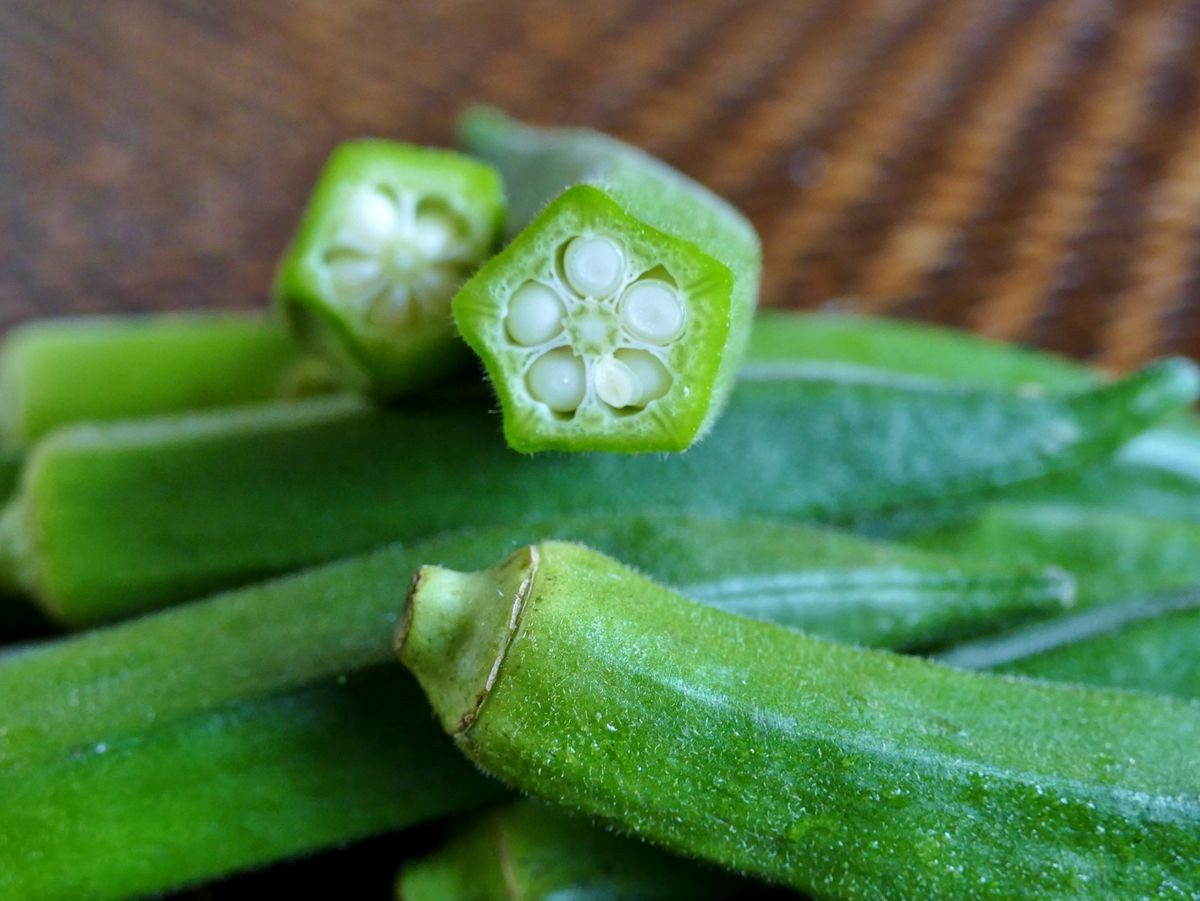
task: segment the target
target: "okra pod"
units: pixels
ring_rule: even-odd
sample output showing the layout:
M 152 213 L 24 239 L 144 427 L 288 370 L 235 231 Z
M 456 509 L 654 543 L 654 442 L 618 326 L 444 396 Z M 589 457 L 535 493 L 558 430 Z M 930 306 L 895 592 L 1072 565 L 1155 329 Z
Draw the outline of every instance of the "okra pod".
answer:
M 70 423 L 131 418 L 276 400 L 285 394 L 319 390 L 327 386 L 328 376 L 303 355 L 284 328 L 260 316 L 234 313 L 189 313 L 118 317 L 96 317 L 38 321 L 18 327 L 6 338 L 0 358 L 0 443 L 12 451 L 23 450 L 54 429 Z
M 852 648 L 697 605 L 585 547 L 549 542 L 523 549 L 492 570 L 465 574 L 427 565 L 415 575 L 397 638 L 399 652 L 459 747 L 486 771 L 530 793 L 599 818 L 676 851 L 823 897 L 889 894 L 898 886 L 920 896 L 1012 897 L 1025 894 L 1123 896 L 1194 892 L 1200 883 L 1200 781 L 1193 755 L 1200 738 L 1200 704 L 1166 697 L 1020 680 L 957 671 L 914 658 Z
M 747 359 L 751 366 L 777 364 L 828 367 L 830 372 L 861 378 L 877 373 L 1030 392 L 1079 390 L 1105 380 L 1107 374 L 1065 358 L 939 326 L 863 316 L 762 311 L 756 319 Z M 1113 507 L 1173 518 L 1200 518 L 1200 419 L 1183 410 L 1161 426 L 1147 431 L 1122 449 L 1115 460 L 1035 485 L 1019 493 L 1026 498 Z
M 985 668 L 1054 680 L 1150 691 L 1200 699 L 1200 591 L 1195 588 L 1184 593 L 1131 601 L 1082 611 L 1073 615 L 1044 621 L 1000 635 L 961 644 L 936 656 L 942 663 L 968 669 Z
M 515 235 L 508 246 L 483 266 L 453 300 L 454 319 L 463 338 L 481 358 L 502 405 L 505 438 L 515 450 L 678 451 L 687 448 L 710 429 L 728 399 L 745 352 L 760 280 L 761 254 L 757 233 L 738 211 L 699 184 L 635 148 L 586 129 L 525 127 L 494 110 L 474 109 L 462 116 L 459 143 L 468 151 L 495 165 L 504 177 Z
M 901 547 L 892 548 L 797 525 L 750 520 L 618 516 L 572 518 L 444 536 L 409 548 L 393 548 L 0 658 L 0 839 L 0 897 L 112 898 L 151 892 L 286 857 L 489 801 L 498 795 L 447 746 L 406 673 L 388 667 L 399 596 L 411 572 L 424 560 L 476 568 L 526 542 L 552 536 L 584 539 L 635 562 L 650 574 L 698 589 L 718 578 L 741 576 L 750 584 L 790 573 L 847 599 L 841 631 L 849 640 L 893 642 L 902 629 L 884 635 L 862 611 L 859 584 L 869 572 L 906 592 L 905 615 L 943 633 L 956 615 L 958 632 L 979 631 L 989 622 L 1060 605 L 1061 582 L 1036 571 L 957 564 Z M 809 598 L 804 589 L 786 621 L 803 626 Z M 946 597 L 956 578 L 975 606 Z M 818 629 L 832 622 L 825 608 L 812 623 Z M 923 596 L 913 583 L 928 576 L 932 588 Z M 776 596 L 772 613 L 787 612 Z
M 499 176 L 490 166 L 450 151 L 418 147 L 382 140 L 354 140 L 337 146 L 320 175 L 293 240 L 280 262 L 274 290 L 275 300 L 302 338 L 329 359 L 359 388 L 388 399 L 440 380 L 466 364 L 470 358 L 455 335 L 450 312 L 450 299 L 480 262 L 492 253 L 502 233 L 505 200 Z
M 701 901 L 743 897 L 751 886 L 731 876 L 667 854 L 653 847 L 594 827 L 586 819 L 543 804 L 523 800 L 491 811 L 471 821 L 433 854 L 405 865 L 397 882 L 397 901 L 542 901 L 566 897 L 625 899 L 644 901 Z
M 687 454 L 674 456 L 581 454 L 523 457 L 506 451 L 486 412 L 471 405 L 377 411 L 348 399 L 325 399 L 264 410 L 223 412 L 172 420 L 78 428 L 53 435 L 32 456 L 17 497 L 0 520 L 0 573 L 68 624 L 107 620 L 400 540 L 412 540 L 454 528 L 581 512 L 689 511 L 709 515 L 754 514 L 834 522 L 894 507 L 959 497 L 1103 458 L 1135 433 L 1196 397 L 1196 370 L 1184 361 L 1168 361 L 1110 386 L 1066 398 L 1022 399 L 1006 393 L 914 390 L 901 386 L 816 379 L 782 379 L 743 382 L 721 424 L 707 440 Z
M 947 527 L 908 538 L 913 544 L 940 552 L 981 559 L 1059 566 L 1074 575 L 1077 593 L 1076 607 L 1084 609 L 1140 597 L 1178 592 L 1200 585 L 1200 526 L 1187 522 L 1170 521 L 1113 510 L 1085 509 L 1067 505 L 1004 503 L 989 504 L 981 513 Z

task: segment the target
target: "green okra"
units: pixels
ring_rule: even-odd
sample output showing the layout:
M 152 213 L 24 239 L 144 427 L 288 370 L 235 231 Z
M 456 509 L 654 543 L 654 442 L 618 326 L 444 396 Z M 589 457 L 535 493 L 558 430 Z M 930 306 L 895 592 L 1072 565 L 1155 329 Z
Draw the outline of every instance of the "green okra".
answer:
M 429 560 L 476 568 L 522 544 L 552 536 L 588 540 L 700 595 L 706 585 L 742 576 L 748 585 L 769 581 L 774 591 L 788 572 L 801 588 L 790 612 L 777 594 L 766 611 L 794 625 L 830 628 L 829 608 L 811 604 L 814 586 L 824 586 L 823 599 L 845 597 L 840 634 L 863 643 L 903 644 L 902 633 L 923 642 L 935 633 L 981 631 L 988 623 L 1059 606 L 1062 584 L 1054 575 L 1014 568 L 966 566 L 901 547 L 894 548 L 798 525 L 765 521 L 619 516 L 569 518 L 448 535 L 407 548 L 396 547 L 39 647 L 11 651 L 0 659 L 0 796 L 13 801 L 0 806 L 0 897 L 113 898 L 162 890 L 488 802 L 498 794 L 446 745 L 407 674 L 388 667 L 400 598 L 416 565 Z M 880 586 L 900 586 L 907 625 L 884 633 L 864 611 L 861 584 L 872 572 Z M 969 604 L 947 594 L 958 583 Z M 723 590 L 726 605 L 738 598 Z
M 1105 380 L 1106 374 L 1065 358 L 939 326 L 864 316 L 763 311 L 756 319 L 747 359 L 751 364 L 821 367 L 845 377 L 868 378 L 873 372 L 938 381 L 1016 389 L 1026 393 L 1079 390 Z M 1163 425 L 1147 431 L 1122 449 L 1116 460 L 1041 482 L 1019 492 L 1023 497 L 1065 503 L 1115 507 L 1170 518 L 1200 518 L 1200 422 L 1192 413 L 1180 412 Z
M 628 898 L 643 901 L 699 901 L 744 897 L 751 886 L 733 877 L 666 854 L 655 848 L 594 827 L 588 820 L 547 805 L 524 800 L 493 810 L 467 823 L 450 840 L 429 855 L 404 865 L 397 882 L 396 897 L 401 901 L 545 901 L 556 898 Z
M 487 413 L 471 405 L 378 411 L 344 398 L 162 421 L 76 428 L 48 438 L 32 456 L 17 496 L 0 521 L 0 573 L 66 623 L 83 624 L 107 620 L 400 540 L 416 539 L 449 529 L 581 512 L 689 511 L 709 515 L 753 514 L 834 522 L 895 507 L 966 495 L 1100 459 L 1168 412 L 1193 401 L 1197 370 L 1183 361 L 1167 361 L 1115 384 L 1066 398 L 1023 399 L 1001 392 L 919 390 L 893 385 L 814 379 L 770 379 L 742 383 L 719 428 L 689 453 L 676 456 L 581 454 L 523 457 L 506 451 Z
M 899 885 L 912 895 L 978 897 L 1189 894 L 1200 885 L 1200 775 L 1193 764 L 1200 733 L 1200 704 L 1166 697 L 965 673 L 914 658 L 840 645 L 695 604 L 585 547 L 549 542 L 523 549 L 490 571 L 467 573 L 426 566 L 415 576 L 397 638 L 400 657 L 418 679 L 457 746 L 486 771 L 534 795 L 571 807 L 678 852 L 824 897 L 889 894 Z
M 937 655 L 942 663 L 968 669 L 992 669 L 1054 680 L 1148 691 L 1200 699 L 1200 589 L 1187 592 L 1091 608 L 1072 615 L 1045 621 L 1004 634 L 966 642 Z
M 493 252 L 501 236 L 505 207 L 500 176 L 489 166 L 451 151 L 407 145 L 385 140 L 354 140 L 338 145 L 321 173 L 293 240 L 279 264 L 274 291 L 276 301 L 301 337 L 336 364 L 357 387 L 388 399 L 440 380 L 463 367 L 470 358 L 454 333 L 449 300 L 479 263 Z
M 915 545 L 939 552 L 994 561 L 1017 561 L 1031 565 L 1055 565 L 1073 574 L 1076 581 L 1077 607 L 1082 609 L 1149 596 L 1178 592 L 1200 585 L 1200 525 L 1137 515 L 1122 511 L 1078 508 L 1070 505 L 1003 503 L 988 505 L 981 513 L 932 531 L 907 537 Z
M 275 400 L 286 394 L 322 390 L 329 377 L 305 358 L 283 328 L 259 315 L 231 313 L 187 313 L 137 316 L 76 318 L 38 321 L 17 327 L 5 340 L 0 358 L 0 443 L 12 453 L 26 448 L 51 431 L 69 423 L 131 418 Z
M 452 304 L 459 333 L 482 359 L 501 403 L 506 440 L 516 450 L 680 451 L 709 431 L 728 398 L 745 351 L 760 281 L 761 251 L 755 230 L 738 211 L 700 185 L 646 153 L 585 128 L 530 128 L 489 109 L 474 109 L 462 116 L 458 137 L 463 148 L 495 165 L 503 175 L 510 203 L 513 240 L 463 287 Z

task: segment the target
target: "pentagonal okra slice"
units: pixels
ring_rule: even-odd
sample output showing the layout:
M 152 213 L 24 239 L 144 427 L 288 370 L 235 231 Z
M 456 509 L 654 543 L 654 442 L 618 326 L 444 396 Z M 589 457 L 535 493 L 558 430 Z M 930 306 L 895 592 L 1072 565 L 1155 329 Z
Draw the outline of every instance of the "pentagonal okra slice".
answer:
M 452 305 L 460 333 L 483 360 L 503 406 L 505 435 L 513 449 L 528 452 L 541 450 L 676 451 L 688 447 L 704 425 L 729 328 L 732 282 L 730 270 L 693 244 L 653 228 L 631 216 L 599 188 L 585 184 L 566 190 L 464 286 Z
M 318 180 L 294 240 L 280 264 L 275 294 L 294 325 L 318 348 L 351 368 L 360 383 L 377 395 L 391 396 L 440 378 L 466 359 L 455 336 L 448 305 L 455 292 L 498 242 L 504 210 L 502 185 L 493 168 L 456 153 L 380 140 L 359 140 L 344 143 L 334 151 Z

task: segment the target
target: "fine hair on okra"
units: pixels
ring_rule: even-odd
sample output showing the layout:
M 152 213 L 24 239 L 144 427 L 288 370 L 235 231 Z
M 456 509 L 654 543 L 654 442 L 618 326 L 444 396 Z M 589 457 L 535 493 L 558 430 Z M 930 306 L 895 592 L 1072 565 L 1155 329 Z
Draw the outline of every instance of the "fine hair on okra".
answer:
M 393 398 L 442 379 L 465 366 L 470 356 L 454 334 L 449 301 L 470 273 L 497 247 L 503 225 L 505 205 L 500 176 L 488 165 L 451 151 L 402 144 L 393 141 L 364 139 L 344 142 L 334 150 L 319 177 L 294 238 L 280 262 L 274 286 L 274 298 L 298 335 L 336 365 L 352 383 L 380 398 Z
M 1196 397 L 1196 370 L 1184 361 L 1166 361 L 1114 384 L 1067 397 L 1022 398 L 1007 392 L 927 390 L 883 383 L 781 378 L 742 382 L 718 428 L 685 455 L 564 454 L 527 457 L 509 452 L 497 438 L 490 414 L 472 404 L 410 407 L 383 412 L 346 398 L 127 424 L 80 427 L 52 435 L 30 458 L 17 495 L 0 521 L 0 570 L 8 583 L 36 598 L 60 620 L 77 625 L 107 620 L 397 541 L 411 541 L 449 529 L 590 511 L 620 513 L 675 511 L 717 516 L 754 515 L 841 522 L 882 510 L 971 495 L 1105 458 L 1129 438 Z
M 465 285 L 453 302 L 454 319 L 464 339 L 482 359 L 502 406 L 505 437 L 515 450 L 681 451 L 710 429 L 727 400 L 744 353 L 757 296 L 761 265 L 759 239 L 750 223 L 726 202 L 665 164 L 612 138 L 584 129 L 529 127 L 488 109 L 472 109 L 461 118 L 458 138 L 464 149 L 497 166 L 504 178 L 510 202 L 512 241 Z
M 841 645 L 697 604 L 582 546 L 549 542 L 520 550 L 493 569 L 469 574 L 427 565 L 415 575 L 396 640 L 401 658 L 421 683 L 446 731 L 479 767 L 526 792 L 575 809 L 678 852 L 822 897 L 875 895 L 1007 897 L 1031 894 L 1122 897 L 1194 891 L 1200 880 L 1200 773 L 1192 764 L 1200 736 L 1200 705 L 1187 700 L 962 672 L 914 658 Z
M 1050 612 L 1063 603 L 1061 578 L 1035 570 L 969 564 L 809 527 L 760 520 L 617 516 L 564 518 L 518 527 L 502 526 L 449 535 L 409 547 L 395 547 L 65 640 L 0 656 L 0 796 L 15 802 L 0 805 L 0 897 L 110 898 L 154 892 L 486 803 L 498 795 L 447 745 L 406 673 L 387 667 L 399 603 L 411 572 L 425 560 L 476 568 L 528 541 L 560 536 L 589 541 L 703 597 L 706 586 L 731 610 L 763 585 L 766 599 L 754 612 L 800 627 L 831 631 L 848 641 L 889 646 L 928 642 L 940 635 L 977 633 L 1014 617 Z M 885 630 L 862 589 L 872 575 L 883 596 L 898 604 L 894 627 Z M 744 595 L 730 589 L 733 578 L 744 579 Z M 779 592 L 787 581 L 795 586 L 790 601 Z

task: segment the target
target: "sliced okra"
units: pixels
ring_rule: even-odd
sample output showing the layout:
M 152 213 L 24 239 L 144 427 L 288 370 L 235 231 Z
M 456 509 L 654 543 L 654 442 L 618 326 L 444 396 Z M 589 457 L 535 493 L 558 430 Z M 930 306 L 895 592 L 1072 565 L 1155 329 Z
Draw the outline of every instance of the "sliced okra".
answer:
M 756 298 L 760 264 L 757 236 L 743 217 L 714 195 L 667 166 L 605 136 L 581 130 L 528 128 L 491 111 L 474 111 L 463 118 L 459 133 L 466 149 L 495 164 L 506 179 L 519 232 L 508 247 L 478 271 L 454 300 L 454 316 L 461 334 L 482 359 L 503 407 L 506 439 L 517 450 L 681 451 L 710 428 L 727 397 L 746 343 Z
M 1138 896 L 1197 885 L 1200 878 L 1200 776 L 1193 759 L 1200 736 L 1200 707 L 1181 699 L 962 672 L 915 658 L 841 645 L 699 605 L 582 546 L 548 542 L 520 550 L 491 571 L 463 573 L 426 565 L 415 575 L 397 636 L 400 657 L 421 683 L 446 731 L 480 768 L 533 795 L 575 809 L 672 850 L 823 897 L 885 896 L 899 885 L 920 896 Z
M 728 332 L 731 277 L 728 268 L 687 242 L 637 222 L 601 190 L 579 185 L 564 192 L 518 238 L 463 289 L 453 306 L 463 336 L 482 356 L 505 411 L 505 429 L 510 444 L 519 449 L 681 450 L 690 444 L 705 421 Z
M 275 287 L 276 298 L 300 333 L 352 373 L 373 393 L 387 398 L 443 378 L 466 359 L 454 334 L 449 305 L 453 294 L 498 242 L 505 209 L 499 176 L 488 165 L 448 151 L 411 146 L 383 140 L 357 140 L 344 143 L 335 150 L 320 175 L 293 242 L 281 261 Z

